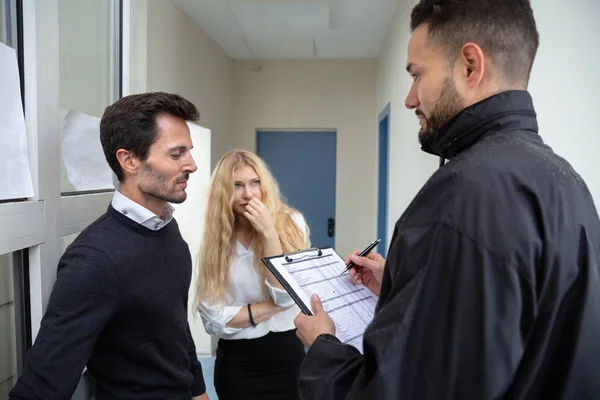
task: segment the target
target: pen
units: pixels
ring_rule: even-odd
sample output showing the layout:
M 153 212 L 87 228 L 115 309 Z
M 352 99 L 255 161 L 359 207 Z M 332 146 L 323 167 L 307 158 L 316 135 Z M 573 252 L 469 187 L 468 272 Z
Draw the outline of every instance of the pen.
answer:
M 360 257 L 364 257 L 374 249 L 380 241 L 380 239 L 377 239 L 366 247 L 359 255 Z M 345 273 L 347 271 L 354 266 L 354 263 L 351 261 L 348 265 L 340 274 L 341 275 Z

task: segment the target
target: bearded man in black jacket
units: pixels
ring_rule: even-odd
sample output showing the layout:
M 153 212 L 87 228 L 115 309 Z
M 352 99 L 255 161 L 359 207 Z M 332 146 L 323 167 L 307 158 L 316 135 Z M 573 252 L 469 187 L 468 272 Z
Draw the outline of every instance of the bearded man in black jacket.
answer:
M 386 262 L 374 253 L 369 259 L 356 258 L 353 277 L 380 295 L 375 316 L 364 336 L 364 355 L 335 338 L 335 328 L 318 298 L 312 300 L 315 316 L 297 316 L 298 335 L 309 349 L 300 374 L 300 389 L 303 399 L 600 399 L 600 299 L 600 221 L 588 188 L 572 167 L 541 141 L 531 95 L 526 90 L 539 39 L 529 0 L 422 0 L 412 11 L 407 69 L 414 81 L 404 104 L 415 111 L 421 126 L 419 137 L 423 150 L 448 160 L 425 184 L 395 226 Z

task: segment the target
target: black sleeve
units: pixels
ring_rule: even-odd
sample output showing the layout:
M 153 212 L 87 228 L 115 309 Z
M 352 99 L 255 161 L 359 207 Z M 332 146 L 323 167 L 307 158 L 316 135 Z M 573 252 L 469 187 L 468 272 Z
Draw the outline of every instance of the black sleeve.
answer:
M 38 399 L 49 400 L 70 398 L 75 390 L 84 368 L 91 354 L 98 336 L 113 315 L 117 307 L 119 294 L 119 284 L 115 269 L 101 251 L 85 246 L 75 246 L 68 249 L 59 262 L 57 276 L 40 329 L 34 344 L 27 356 L 27 367 L 9 395 L 9 399 Z
M 531 294 L 531 286 L 516 266 L 497 256 L 471 238 L 449 225 L 440 223 L 435 226 L 405 230 L 393 240 L 386 268 L 394 270 L 383 277 L 387 287 L 385 296 L 380 299 L 377 312 L 364 337 L 364 357 L 353 348 L 329 337 L 320 336 L 308 352 L 300 373 L 300 388 L 303 399 L 466 399 L 473 398 L 484 399 L 499 398 L 508 388 L 524 348 L 523 337 L 520 333 L 524 305 Z
M 191 333 L 188 322 L 187 326 L 188 346 L 188 353 L 190 361 L 190 368 L 194 378 L 191 391 L 193 397 L 198 396 L 206 392 L 206 388 L 201 365 L 197 357 L 195 345 Z

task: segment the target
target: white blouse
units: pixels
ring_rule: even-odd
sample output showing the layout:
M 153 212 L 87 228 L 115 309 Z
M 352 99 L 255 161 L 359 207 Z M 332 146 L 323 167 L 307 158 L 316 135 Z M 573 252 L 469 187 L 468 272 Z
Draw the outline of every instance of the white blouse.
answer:
M 255 254 L 251 243 L 247 250 L 237 239 L 235 245 L 235 254 L 231 262 L 229 272 L 229 285 L 226 293 L 225 304 L 212 304 L 205 301 L 200 303 L 199 310 L 206 332 L 219 338 L 230 339 L 249 339 L 261 337 L 271 332 L 281 332 L 290 330 L 295 328 L 293 321 L 300 311 L 291 296 L 284 290 L 273 287 L 265 280 L 270 297 L 265 298 L 261 292 L 260 273 L 255 263 Z M 268 319 L 260 323 L 256 327 L 238 328 L 233 328 L 225 326 L 248 304 L 254 304 L 269 300 L 273 300 L 276 305 L 291 308 L 277 313 Z M 291 214 L 293 220 L 304 234 L 306 242 L 306 223 L 302 215 L 298 213 Z

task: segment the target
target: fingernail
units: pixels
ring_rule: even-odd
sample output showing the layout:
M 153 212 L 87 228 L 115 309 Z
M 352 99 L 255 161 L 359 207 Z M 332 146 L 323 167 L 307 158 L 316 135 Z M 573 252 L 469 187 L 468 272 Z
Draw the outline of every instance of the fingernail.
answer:
M 312 300 L 318 300 L 319 298 L 320 297 L 316 294 L 313 294 L 311 297 Z
M 352 260 L 356 260 L 359 258 L 355 255 L 352 255 L 351 258 Z

